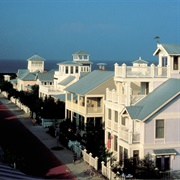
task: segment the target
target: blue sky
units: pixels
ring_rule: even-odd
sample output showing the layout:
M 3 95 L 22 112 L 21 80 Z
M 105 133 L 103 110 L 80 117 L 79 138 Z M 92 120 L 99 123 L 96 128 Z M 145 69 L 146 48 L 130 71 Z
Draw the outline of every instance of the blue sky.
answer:
M 180 0 L 70 0 L 0 0 L 0 59 L 27 59 L 36 53 L 46 59 L 61 60 L 72 60 L 72 53 L 82 49 L 90 54 L 91 61 L 98 60 L 102 62 L 106 60 L 112 60 L 131 61 L 136 60 L 140 55 L 145 61 L 150 61 L 154 59 L 153 54 L 156 48 L 156 44 L 155 36 L 160 36 L 159 43 L 180 44 Z

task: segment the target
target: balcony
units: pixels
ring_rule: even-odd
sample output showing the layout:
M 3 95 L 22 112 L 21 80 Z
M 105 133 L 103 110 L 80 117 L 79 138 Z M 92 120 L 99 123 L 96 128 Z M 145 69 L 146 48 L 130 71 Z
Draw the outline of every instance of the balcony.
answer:
M 71 101 L 67 100 L 66 102 L 66 106 L 67 108 L 72 110 L 78 113 L 83 114 L 102 114 L 103 112 L 103 111 L 102 107 L 90 106 L 85 107 L 84 104 L 85 103 L 80 102 L 82 103 L 78 103 L 78 101 Z
M 127 100 L 127 96 L 125 95 L 119 95 L 116 90 L 112 89 L 114 90 L 109 90 L 107 87 L 106 92 L 106 101 L 108 101 L 113 103 L 122 104 L 120 105 L 125 105 Z M 130 104 L 134 104 L 139 101 L 147 95 L 130 95 Z
M 123 66 L 118 66 L 118 64 L 115 64 L 115 78 L 165 78 L 170 77 L 170 69 L 169 67 L 165 67 L 155 66 L 153 63 L 151 66 L 141 67 L 130 66 L 126 66 L 126 64 L 121 65 Z
M 140 143 L 140 133 L 134 133 L 129 131 L 128 129 L 124 130 L 121 128 L 119 130 L 119 138 L 124 141 L 128 143 L 129 144 Z
M 40 85 L 39 88 L 39 92 L 49 95 L 52 94 L 56 94 L 62 92 L 62 91 L 54 88 L 54 85 L 46 86 Z

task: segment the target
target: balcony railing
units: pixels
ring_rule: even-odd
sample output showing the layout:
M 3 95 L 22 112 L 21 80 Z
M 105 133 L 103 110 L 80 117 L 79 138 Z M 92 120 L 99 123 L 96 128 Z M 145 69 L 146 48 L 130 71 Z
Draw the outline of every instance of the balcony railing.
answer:
M 130 66 L 126 66 L 126 64 L 121 65 L 123 66 L 118 66 L 118 64 L 115 64 L 115 78 L 118 77 L 124 78 L 129 77 L 133 77 L 137 78 L 141 77 L 142 78 L 146 77 L 155 78 L 166 77 L 170 77 L 170 68 L 168 67 L 164 67 L 156 66 L 153 64 L 150 66 L 142 67 Z
M 83 102 L 80 103 L 71 101 L 67 100 L 69 101 L 66 101 L 66 107 L 69 109 L 73 109 L 77 112 L 85 114 L 92 114 L 90 113 L 96 114 L 100 114 L 98 113 L 102 114 L 103 112 L 103 111 L 102 107 L 86 107 L 82 105 L 85 105 L 81 103 Z
M 107 87 L 106 94 L 106 101 L 109 101 L 115 103 L 124 105 L 125 103 L 126 105 L 126 100 L 127 96 L 125 95 L 120 95 L 113 89 L 114 90 L 109 90 Z M 147 95 L 130 95 L 130 104 L 134 104 L 139 101 Z
M 119 138 L 125 141 L 130 144 L 136 143 L 140 143 L 140 133 L 133 133 L 128 131 L 128 129 L 126 130 L 122 130 L 120 127 L 119 132 Z

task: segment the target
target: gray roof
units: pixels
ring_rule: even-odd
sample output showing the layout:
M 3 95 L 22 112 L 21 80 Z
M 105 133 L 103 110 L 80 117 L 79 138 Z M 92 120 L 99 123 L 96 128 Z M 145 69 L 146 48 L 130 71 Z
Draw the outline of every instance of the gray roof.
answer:
M 135 63 L 144 64 L 148 64 L 148 62 L 144 60 L 140 59 L 142 58 L 140 56 L 139 59 L 132 62 Z
M 34 55 L 26 60 L 31 61 L 44 61 L 46 60 L 38 55 Z
M 75 76 L 69 76 L 57 84 L 65 86 L 71 82 L 75 79 Z
M 28 72 L 30 71 L 26 69 L 19 69 L 17 73 L 17 77 L 22 80 L 27 81 L 32 81 L 36 80 L 36 76 L 38 72 L 39 71 L 34 72 L 30 73 L 32 72 Z
M 107 71 L 95 70 L 93 71 L 84 77 L 80 79 L 80 80 L 66 88 L 65 90 L 69 92 L 78 94 L 82 95 L 86 94 L 100 85 L 104 83 L 114 76 L 114 71 Z
M 54 79 L 54 74 L 55 70 L 49 70 L 51 71 L 40 73 L 38 73 L 38 79 L 41 81 L 53 81 Z
M 180 44 L 162 44 L 162 45 L 164 48 L 168 53 L 169 54 L 180 54 Z
M 130 106 L 126 107 L 127 110 L 132 119 L 144 120 L 157 111 L 167 102 L 179 94 L 180 94 L 180 79 L 175 79 L 171 78 L 173 79 L 169 79 L 162 84 L 140 101 L 136 104 L 134 106 Z
M 164 155 L 175 154 L 176 156 L 177 152 L 175 149 L 157 149 L 152 151 L 154 151 L 154 154 L 159 155 Z
M 58 94 L 56 95 L 51 95 L 53 98 L 58 99 L 61 101 L 65 101 L 65 94 Z
M 66 61 L 56 64 L 59 65 L 69 65 L 78 66 L 83 65 L 81 63 L 72 61 Z
M 28 180 L 33 180 L 38 179 L 40 180 L 40 178 L 33 177 L 29 175 L 27 175 L 23 173 L 16 169 L 12 168 L 6 164 L 4 164 L 0 162 L 0 179 L 5 180 L 21 179 Z
M 74 53 L 73 54 L 73 55 L 77 54 L 78 55 L 89 55 L 89 53 L 87 53 L 83 50 L 80 50 Z

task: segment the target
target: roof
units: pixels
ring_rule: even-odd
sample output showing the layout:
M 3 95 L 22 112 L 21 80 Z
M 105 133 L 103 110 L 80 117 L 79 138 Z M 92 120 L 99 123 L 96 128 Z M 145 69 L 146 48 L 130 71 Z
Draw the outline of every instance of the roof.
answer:
M 114 71 L 107 71 L 95 70 L 90 73 L 82 78 L 78 81 L 66 88 L 65 89 L 65 90 L 73 93 L 82 95 L 86 94 L 100 85 L 104 83 L 114 76 Z
M 17 77 L 22 80 L 27 81 L 32 81 L 36 80 L 36 76 L 38 72 L 39 71 L 34 72 L 30 73 L 32 72 L 28 72 L 30 71 L 26 69 L 19 69 L 17 73 Z
M 26 60 L 31 61 L 44 61 L 46 60 L 38 55 L 34 55 Z
M 80 50 L 74 53 L 73 54 L 73 55 L 77 54 L 78 55 L 89 55 L 89 53 L 87 53 L 83 50 Z
M 54 76 L 55 70 L 49 70 L 51 71 L 40 73 L 38 73 L 38 79 L 41 81 L 53 81 L 54 80 Z
M 178 152 L 174 149 L 156 149 L 158 150 L 153 150 L 154 154 L 157 155 L 167 155 L 172 154 L 176 155 L 177 153 Z
M 72 61 L 66 61 L 56 64 L 59 65 L 69 65 L 78 66 L 83 65 L 81 63 Z
M 164 48 L 168 53 L 169 54 L 180 54 L 180 44 L 162 44 L 162 45 Z
M 12 168 L 9 166 L 5 164 L 1 163 L 0 164 L 0 179 L 5 180 L 6 178 L 6 180 L 10 179 L 8 180 L 13 179 L 20 179 L 33 180 L 38 179 L 40 180 L 40 178 L 36 178 L 25 174 L 21 172 L 16 169 Z
M 132 62 L 133 63 L 146 64 L 148 64 L 148 62 L 144 60 L 140 59 L 142 58 L 140 56 L 139 59 Z
M 175 79 L 171 78 L 166 81 L 161 85 L 155 89 L 155 90 L 150 93 L 144 98 L 136 104 L 134 106 L 130 106 L 126 107 L 127 110 L 132 119 L 145 120 L 155 112 L 157 112 L 164 104 L 168 102 L 176 96 L 180 94 L 180 79 Z
M 58 99 L 61 101 L 65 101 L 65 94 L 58 94 L 56 95 L 51 95 L 53 98 Z
M 180 44 L 158 44 L 156 51 L 152 54 L 155 55 L 157 55 L 161 49 L 160 48 L 161 45 L 167 53 L 171 55 L 180 55 Z
M 75 76 L 69 76 L 57 84 L 65 86 L 71 82 L 75 79 Z

